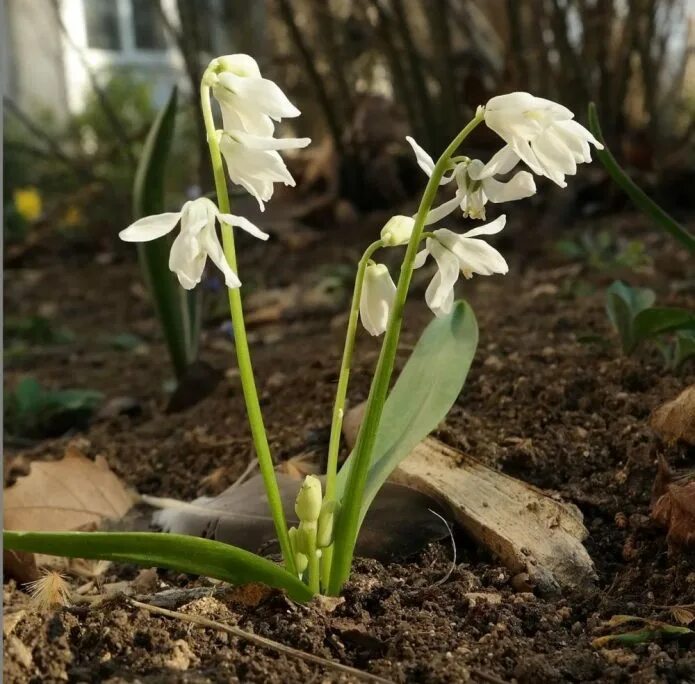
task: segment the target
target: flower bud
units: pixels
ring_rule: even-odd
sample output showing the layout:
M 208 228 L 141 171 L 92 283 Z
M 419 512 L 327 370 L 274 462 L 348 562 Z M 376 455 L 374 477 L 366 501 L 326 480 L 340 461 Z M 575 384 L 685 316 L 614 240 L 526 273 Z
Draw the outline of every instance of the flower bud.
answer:
M 294 554 L 295 564 L 297 572 L 300 575 L 307 569 L 308 565 L 308 557 L 304 553 L 298 552 Z
M 317 547 L 322 548 L 330 546 L 333 542 L 333 534 L 335 515 L 337 508 L 337 502 L 333 500 L 324 502 L 321 511 L 318 522 L 317 539 Z
M 385 246 L 395 246 L 407 244 L 411 236 L 414 225 L 414 218 L 402 215 L 396 215 L 389 220 L 383 227 L 380 235 L 381 239 Z
M 322 493 L 321 482 L 316 476 L 307 475 L 297 496 L 295 506 L 295 512 L 301 523 L 316 523 L 320 514 L 322 502 Z
M 396 287 L 385 264 L 371 263 L 366 268 L 360 300 L 360 318 L 365 329 L 373 336 L 381 335 L 386 329 L 396 293 Z

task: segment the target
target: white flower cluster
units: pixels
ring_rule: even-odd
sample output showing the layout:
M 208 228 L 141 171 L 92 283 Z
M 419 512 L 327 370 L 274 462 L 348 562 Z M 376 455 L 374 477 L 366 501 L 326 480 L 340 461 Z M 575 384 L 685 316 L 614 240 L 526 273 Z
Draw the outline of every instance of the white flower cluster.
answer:
M 435 223 L 460 208 L 465 217 L 484 220 L 486 202 L 498 203 L 526 198 L 536 193 L 534 178 L 527 170 L 518 171 L 505 183 L 494 176 L 510 173 L 521 161 L 535 174 L 549 178 L 562 188 L 566 187 L 565 176 L 575 174 L 578 164 L 591 162 L 590 143 L 600 150 L 602 146 L 587 129 L 573 120 L 573 112 L 556 103 L 521 91 L 491 98 L 484 108 L 484 120 L 487 126 L 498 134 L 506 144 L 486 163 L 464 157 L 453 157 L 450 168 L 440 181 L 441 186 L 454 181 L 457 187 L 455 197 L 428 212 L 426 226 Z M 426 239 L 425 248 L 416 256 L 415 268 L 421 267 L 430 255 L 436 260 L 437 270 L 426 291 L 426 302 L 435 315 L 442 316 L 450 312 L 454 301 L 454 286 L 460 274 L 469 279 L 474 274 L 487 275 L 508 273 L 508 265 L 500 253 L 477 236 L 499 233 L 504 227 L 507 218 L 503 215 L 492 222 L 459 235 L 447 229 L 437 229 Z M 376 263 L 365 279 L 360 305 L 361 321 L 370 334 L 379 335 L 385 331 L 395 295 L 395 286 L 385 266 Z M 402 245 L 408 243 L 414 224 L 413 217 L 399 216 L 391 218 L 382 231 L 381 238 L 385 246 Z M 432 173 L 436 163 L 411 137 L 406 137 L 414 151 L 418 164 L 429 177 Z
M 230 179 L 243 187 L 256 198 L 262 212 L 266 203 L 272 196 L 275 182 L 293 186 L 295 182 L 278 151 L 306 147 L 310 142 L 309 138 L 274 138 L 274 125 L 283 118 L 295 117 L 301 114 L 273 81 L 263 78 L 255 59 L 243 53 L 214 59 L 204 77 L 204 84 L 210 88 L 221 109 L 223 128 L 216 133 L 220 151 L 225 160 Z M 227 287 L 236 288 L 242 284 L 229 265 L 217 234 L 216 221 L 229 226 L 236 226 L 264 241 L 269 236 L 244 217 L 220 213 L 216 205 L 207 198 L 200 198 L 186 203 L 179 213 L 166 213 L 139 219 L 120 233 L 120 239 L 131 242 L 151 241 L 168 233 L 180 222 L 181 230 L 174 242 L 170 253 L 169 266 L 185 289 L 191 289 L 200 282 L 208 256 L 224 275 Z

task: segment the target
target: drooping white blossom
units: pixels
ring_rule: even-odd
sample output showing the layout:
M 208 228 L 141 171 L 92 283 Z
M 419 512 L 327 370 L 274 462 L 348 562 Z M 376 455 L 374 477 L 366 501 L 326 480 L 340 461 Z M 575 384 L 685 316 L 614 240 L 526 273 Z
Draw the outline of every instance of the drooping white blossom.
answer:
M 365 329 L 373 336 L 381 335 L 386 329 L 390 312 L 395 298 L 396 287 L 385 264 L 371 263 L 366 267 L 360 300 L 360 318 Z
M 494 97 L 486 104 L 484 116 L 486 125 L 498 134 L 507 144 L 491 160 L 485 167 L 484 173 L 499 174 L 501 167 L 512 167 L 521 159 L 534 173 L 548 177 L 561 187 L 566 187 L 564 176 L 576 174 L 577 164 L 591 162 L 590 143 L 598 149 L 603 149 L 601 143 L 584 127 L 574 120 L 574 114 L 567 108 L 549 100 L 537 97 L 525 92 L 514 92 L 505 95 Z
M 536 186 L 532 175 L 526 171 L 517 172 L 508 182 L 498 181 L 493 175 L 509 173 L 519 160 L 489 170 L 480 160 L 472 160 L 465 157 L 458 161 L 450 172 L 442 177 L 440 184 L 444 185 L 454 180 L 457 186 L 455 196 L 450 200 L 431 210 L 426 220 L 427 225 L 437 222 L 460 207 L 465 218 L 486 219 L 485 205 L 488 201 L 499 203 L 526 198 L 536 193 Z M 409 135 L 406 139 L 414 150 L 418 164 L 429 177 L 432 173 L 435 164 L 431 156 Z
M 478 227 L 459 235 L 447 229 L 434 230 L 434 237 L 427 238 L 425 248 L 416 255 L 414 267 L 421 268 L 430 254 L 437 263 L 437 270 L 428 287 L 425 295 L 426 303 L 437 317 L 450 313 L 454 302 L 454 287 L 461 273 L 467 280 L 475 274 L 487 275 L 508 273 L 508 266 L 502 255 L 483 240 L 475 239 L 479 236 L 496 234 L 504 228 L 507 218 L 503 215 L 489 223 Z
M 144 242 L 153 240 L 169 233 L 180 223 L 181 227 L 179 235 L 175 239 L 170 250 L 169 267 L 176 274 L 181 285 L 186 289 L 192 289 L 200 282 L 208 256 L 223 274 L 228 288 L 238 288 L 241 282 L 228 263 L 216 230 L 216 220 L 223 224 L 238 227 L 259 239 L 266 240 L 269 236 L 244 217 L 220 213 L 214 202 L 204 197 L 184 203 L 181 211 L 148 216 L 138 220 L 118 234 L 121 239 L 128 242 Z
M 295 186 L 295 181 L 277 150 L 297 149 L 305 147 L 312 141 L 308 138 L 286 138 L 278 139 L 256 135 L 240 131 L 221 131 L 219 135 L 220 150 L 226 162 L 229 175 L 232 181 L 242 186 L 257 199 L 261 212 L 265 208 L 264 203 L 272 197 L 275 182 L 281 182 L 289 186 Z
M 220 105 L 224 130 L 240 130 L 251 134 L 263 136 L 272 136 L 274 129 L 273 121 L 300 116 L 300 112 L 289 100 L 282 90 L 274 81 L 263 78 L 257 63 L 251 56 L 240 53 L 217 58 L 212 64 L 214 74 L 211 78 L 213 95 Z

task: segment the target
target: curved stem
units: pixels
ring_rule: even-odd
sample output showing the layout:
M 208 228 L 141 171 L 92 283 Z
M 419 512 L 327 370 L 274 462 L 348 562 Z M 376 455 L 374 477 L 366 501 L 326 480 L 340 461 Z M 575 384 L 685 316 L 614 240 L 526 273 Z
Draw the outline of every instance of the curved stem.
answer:
M 286 568 L 295 576 L 296 570 L 288 535 L 286 521 L 258 398 L 245 328 L 240 289 L 228 289 L 229 303 L 241 383 L 254 445 L 270 508 Z M 223 164 L 216 133 L 210 101 L 210 88 L 204 82 L 201 86 L 201 104 L 210 154 L 219 209 L 221 213 L 230 213 L 230 204 Z M 238 273 L 237 266 L 233 231 L 230 226 L 222 224 L 221 228 L 224 253 L 231 268 Z
M 341 433 L 344 415 L 345 404 L 357 328 L 361 295 L 366 268 L 371 258 L 376 251 L 383 246 L 382 240 L 378 240 L 370 245 L 365 251 L 359 262 L 356 276 L 346 334 L 342 359 L 333 411 L 327 462 L 325 492 L 324 500 L 329 501 L 335 498 L 338 457 Z M 328 585 L 333 552 L 332 546 L 323 549 L 321 561 L 321 576 L 324 587 Z
M 396 355 L 404 308 L 413 271 L 414 261 L 427 216 L 450 158 L 464 140 L 484 118 L 482 109 L 457 136 L 446 149 L 435 165 L 419 206 L 413 229 L 401 269 L 395 298 L 370 391 L 363 421 L 354 450 L 354 460 L 349 474 L 341 507 L 336 523 L 333 562 L 328 590 L 328 594 L 338 594 L 349 575 L 360 522 L 360 510 L 373 450 L 386 396 L 388 391 Z

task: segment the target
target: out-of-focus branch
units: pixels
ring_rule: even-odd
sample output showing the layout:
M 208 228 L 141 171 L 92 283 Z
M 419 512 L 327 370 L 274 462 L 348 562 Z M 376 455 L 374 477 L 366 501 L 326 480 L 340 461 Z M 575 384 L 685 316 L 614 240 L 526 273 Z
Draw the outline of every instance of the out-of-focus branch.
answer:
M 433 114 L 432 105 L 427 86 L 426 77 L 422 67 L 423 59 L 417 48 L 408 22 L 406 12 L 402 0 L 392 0 L 392 9 L 396 24 L 405 47 L 404 51 L 412 77 L 414 89 L 421 108 L 423 120 L 428 133 L 426 143 L 430 149 L 434 149 L 437 137 L 436 120 Z M 377 5 L 380 0 L 376 0 Z
M 117 114 L 113 108 L 105 92 L 101 87 L 95 74 L 80 48 L 74 41 L 63 22 L 58 0 L 51 0 L 56 19 L 62 36 L 78 56 L 88 77 L 91 86 L 115 136 L 119 141 L 130 165 L 135 168 L 136 160 L 130 145 L 124 128 Z
M 46 147 L 42 149 L 35 146 L 28 145 L 24 145 L 27 151 L 32 150 L 36 153 L 48 158 L 54 158 L 75 173 L 76 176 L 86 181 L 93 181 L 97 179 L 93 172 L 89 169 L 81 165 L 63 151 L 53 137 L 49 135 L 20 108 L 14 101 L 6 96 L 4 96 L 3 101 L 5 109 L 11 113 L 36 139 L 44 143 Z
M 346 72 L 349 66 L 343 53 L 342 44 L 337 35 L 334 18 L 330 8 L 330 4 L 323 0 L 312 0 L 312 7 L 314 19 L 319 27 L 319 32 L 325 44 L 324 56 L 328 64 L 336 86 L 337 93 L 348 120 L 350 120 L 353 108 L 352 103 L 352 92 L 346 77 Z
M 327 126 L 337 152 L 343 155 L 344 147 L 342 136 L 342 128 L 334 105 L 331 100 L 324 82 L 316 67 L 315 59 L 296 22 L 294 15 L 294 10 L 289 0 L 276 0 L 280 15 L 287 28 L 292 41 L 303 62 L 308 75 L 313 84 L 320 105 L 323 111 Z

